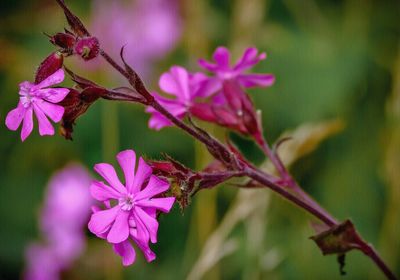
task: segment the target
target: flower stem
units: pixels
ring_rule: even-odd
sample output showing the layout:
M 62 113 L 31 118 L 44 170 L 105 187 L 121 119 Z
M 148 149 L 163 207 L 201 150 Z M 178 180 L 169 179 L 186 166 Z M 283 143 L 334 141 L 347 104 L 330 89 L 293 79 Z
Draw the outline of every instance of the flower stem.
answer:
M 288 174 L 290 179 L 288 182 L 294 192 L 290 192 L 285 186 L 279 185 L 269 180 L 271 177 L 264 173 L 259 169 L 255 169 L 237 158 L 237 156 L 230 152 L 228 148 L 217 140 L 211 137 L 208 137 L 196 130 L 174 116 L 153 98 L 152 100 L 148 100 L 150 106 L 151 106 L 177 126 L 193 137 L 200 141 L 207 147 L 210 152 L 214 150 L 219 150 L 219 153 L 212 153 L 214 157 L 222 162 L 226 163 L 226 156 L 232 157 L 234 162 L 241 164 L 236 167 L 242 169 L 245 175 L 258 182 L 262 185 L 269 188 L 306 211 L 330 227 L 339 223 L 325 210 L 320 206 L 299 187 L 289 174 L 283 164 L 280 160 L 267 145 L 263 145 L 263 150 L 269 157 L 283 177 L 287 179 Z M 365 242 L 360 250 L 371 259 L 386 276 L 388 279 L 393 280 L 397 279 L 394 274 L 371 246 Z M 102 56 L 120 73 L 129 80 L 131 78 L 128 73 L 113 60 L 103 51 L 101 51 Z
M 271 189 L 285 198 L 311 214 L 327 225 L 332 226 L 339 224 L 329 213 L 320 206 L 299 187 L 289 174 L 283 164 L 267 145 L 263 145 L 263 149 L 277 168 L 277 169 L 285 179 L 290 178 L 289 183 L 295 193 L 290 192 L 283 186 L 277 184 L 269 180 L 269 176 L 260 170 L 254 168 L 239 160 L 235 154 L 231 153 L 227 147 L 214 138 L 206 136 L 202 133 L 188 125 L 174 116 L 154 99 L 148 100 L 150 106 L 151 106 L 177 126 L 204 144 L 213 155 L 217 159 L 225 163 L 230 163 L 226 157 L 230 157 L 232 161 L 241 164 L 235 167 L 241 169 L 248 177 Z M 360 250 L 372 260 L 387 277 L 388 279 L 393 280 L 398 279 L 388 267 L 372 247 L 368 244 L 364 243 Z M 129 80 L 131 78 L 128 73 L 113 60 L 102 50 L 101 54 L 114 68 Z M 217 150 L 220 153 L 212 153 Z M 234 169 L 235 164 L 230 167 Z
M 257 141 L 264 151 L 274 164 L 283 179 L 283 185 L 272 182 L 268 176 L 260 170 L 256 169 L 240 159 L 223 144 L 199 129 L 188 125 L 174 116 L 160 104 L 153 97 L 146 88 L 134 70 L 125 67 L 125 69 L 117 63 L 105 52 L 101 49 L 100 54 L 111 66 L 126 78 L 134 89 L 146 99 L 145 105 L 151 106 L 177 126 L 193 137 L 203 143 L 211 154 L 218 160 L 225 164 L 226 168 L 232 171 L 241 171 L 250 178 L 269 188 L 308 212 L 329 226 L 333 226 L 338 224 L 336 220 L 305 193 L 292 178 L 279 158 L 269 147 L 266 141 L 261 142 Z M 390 280 L 397 279 L 393 272 L 387 266 L 372 246 L 367 243 L 360 238 L 362 241 L 359 249 L 373 261 Z M 63 9 L 69 23 L 73 27 L 73 31 L 81 36 L 90 36 L 90 34 L 79 18 L 71 12 L 65 4 L 63 0 L 55 0 Z M 287 182 L 284 181 L 289 178 Z

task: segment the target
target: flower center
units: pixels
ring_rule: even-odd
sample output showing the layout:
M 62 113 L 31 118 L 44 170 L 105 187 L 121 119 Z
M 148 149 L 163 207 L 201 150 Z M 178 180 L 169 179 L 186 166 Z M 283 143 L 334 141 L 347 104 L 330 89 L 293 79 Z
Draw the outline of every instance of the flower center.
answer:
M 218 75 L 220 79 L 226 80 L 230 80 L 231 79 L 236 78 L 237 74 L 236 72 L 231 70 L 226 70 L 228 71 L 221 71 L 216 74 Z
M 133 208 L 135 204 L 134 203 L 133 196 L 129 194 L 124 197 L 119 198 L 119 203 L 118 203 L 122 210 L 126 211 L 130 211 Z
M 26 94 L 21 96 L 20 99 L 21 102 L 26 109 L 32 102 L 33 96 L 28 93 Z

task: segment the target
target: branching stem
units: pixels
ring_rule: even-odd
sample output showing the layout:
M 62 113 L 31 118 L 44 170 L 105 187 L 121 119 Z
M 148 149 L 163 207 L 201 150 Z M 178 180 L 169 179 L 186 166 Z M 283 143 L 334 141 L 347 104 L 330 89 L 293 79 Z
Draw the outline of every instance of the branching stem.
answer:
M 144 104 L 152 107 L 178 127 L 205 145 L 210 152 L 217 160 L 221 161 L 234 176 L 240 176 L 244 175 L 256 181 L 260 184 L 272 190 L 306 211 L 325 224 L 330 227 L 334 226 L 338 224 L 337 220 L 324 209 L 307 194 L 300 187 L 292 177 L 280 159 L 275 152 L 271 150 L 267 142 L 263 139 L 257 142 L 276 168 L 282 180 L 281 184 L 271 181 L 271 176 L 251 166 L 242 160 L 222 143 L 216 139 L 197 128 L 189 125 L 174 116 L 159 103 L 154 98 L 145 87 L 140 78 L 134 70 L 120 65 L 114 60 L 102 49 L 99 54 L 117 71 L 128 80 L 131 85 L 137 92 L 143 96 L 145 100 Z M 393 280 L 397 279 L 393 272 L 389 268 L 371 245 L 364 241 L 360 238 L 359 249 L 373 261 L 386 276 L 388 279 Z M 69 23 L 72 27 L 75 33 L 85 36 L 90 36 L 89 32 L 78 17 L 72 13 L 62 0 L 56 0 L 63 10 Z

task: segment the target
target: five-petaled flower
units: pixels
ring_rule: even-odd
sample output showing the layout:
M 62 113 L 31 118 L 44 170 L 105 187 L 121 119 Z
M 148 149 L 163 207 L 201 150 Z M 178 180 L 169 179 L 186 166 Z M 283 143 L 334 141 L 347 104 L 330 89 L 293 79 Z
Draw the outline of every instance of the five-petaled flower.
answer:
M 184 68 L 180 66 L 172 66 L 169 72 L 163 73 L 160 78 L 159 83 L 160 88 L 170 96 L 174 97 L 173 99 L 162 96 L 155 92 L 152 94 L 161 105 L 168 110 L 171 114 L 180 119 L 184 118 L 190 108 L 194 103 L 196 98 L 203 98 L 208 97 L 206 91 L 202 90 L 203 84 L 207 79 L 206 75 L 199 73 L 190 73 Z M 172 125 L 171 121 L 166 118 L 160 113 L 151 107 L 148 107 L 146 111 L 153 114 L 149 121 L 149 127 L 158 130 L 166 126 L 170 126 Z M 208 93 L 213 94 L 209 90 Z
M 108 184 L 100 181 L 94 181 L 90 188 L 91 193 L 94 198 L 99 201 L 104 202 L 106 210 L 95 209 L 88 226 L 91 232 L 113 244 L 115 252 L 121 256 L 125 266 L 132 264 L 135 260 L 136 255 L 130 240 L 134 241 L 140 250 L 142 250 L 148 263 L 155 259 L 155 255 L 151 250 L 149 246 L 149 241 L 156 244 L 157 240 L 158 222 L 156 218 L 157 210 L 166 213 L 170 211 L 175 201 L 175 197 L 161 197 L 160 195 L 169 189 L 169 183 L 152 174 L 152 168 L 141 158 L 139 158 L 139 164 L 135 173 L 136 157 L 134 150 L 121 151 L 117 156 L 118 162 L 122 169 L 125 176 L 125 186 L 120 182 L 114 168 L 110 164 L 104 163 L 96 164 L 94 170 L 103 177 Z
M 20 98 L 17 108 L 16 108 L 9 112 L 6 118 L 6 126 L 11 130 L 16 131 L 23 121 L 21 133 L 21 140 L 24 141 L 29 136 L 33 129 L 33 111 L 38 119 L 39 129 L 40 136 L 47 135 L 54 135 L 54 129 L 48 118 L 49 118 L 56 123 L 60 121 L 64 113 L 64 109 L 62 106 L 54 104 L 62 101 L 66 97 L 70 90 L 66 88 L 51 88 L 49 87 L 61 83 L 64 79 L 64 71 L 61 68 L 36 85 L 27 81 L 21 83 L 19 92 Z

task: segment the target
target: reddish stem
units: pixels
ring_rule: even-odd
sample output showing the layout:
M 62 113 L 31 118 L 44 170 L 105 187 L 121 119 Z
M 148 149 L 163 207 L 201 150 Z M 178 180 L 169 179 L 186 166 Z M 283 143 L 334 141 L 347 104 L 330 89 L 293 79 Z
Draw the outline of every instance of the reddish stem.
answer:
M 144 86 L 139 77 L 132 69 L 128 71 L 115 62 L 108 54 L 101 50 L 100 54 L 111 66 L 124 76 L 137 91 L 147 100 L 146 104 L 151 106 L 180 128 L 203 143 L 213 155 L 214 157 L 222 162 L 233 171 L 240 171 L 250 178 L 271 189 L 298 206 L 302 208 L 329 226 L 337 225 L 337 221 L 330 215 L 302 190 L 292 178 L 280 160 L 269 147 L 266 142 L 262 143 L 257 141 L 276 167 L 282 178 L 285 179 L 290 178 L 289 183 L 295 193 L 286 190 L 285 186 L 279 185 L 271 181 L 268 175 L 257 169 L 242 161 L 224 145 L 214 138 L 207 135 L 199 130 L 189 126 L 174 116 L 170 113 L 154 99 Z M 372 259 L 375 263 L 389 279 L 396 279 L 396 276 L 390 270 L 373 248 L 372 246 L 363 241 L 360 245 L 360 250 Z M 63 0 L 56 0 L 63 9 L 69 21 L 76 21 L 72 22 L 79 31 L 86 36 L 90 35 L 78 17 L 77 17 L 68 9 Z M 140 83 L 136 82 L 138 78 Z
M 288 182 L 293 189 L 295 194 L 285 189 L 285 186 L 281 186 L 270 181 L 270 177 L 261 171 L 250 166 L 238 159 L 236 155 L 232 153 L 221 143 L 215 139 L 206 137 L 174 116 L 154 99 L 149 102 L 150 105 L 177 126 L 204 144 L 209 150 L 213 148 L 217 147 L 222 151 L 221 154 L 227 153 L 237 161 L 241 163 L 240 168 L 242 168 L 245 175 L 255 180 L 261 184 L 271 189 L 285 198 L 311 214 L 329 226 L 333 226 L 337 224 L 337 221 L 325 210 L 302 190 L 292 178 L 278 157 L 277 158 L 270 148 L 265 150 L 265 151 L 281 174 L 287 177 L 288 173 L 290 179 Z M 385 275 L 391 280 L 396 280 L 397 278 L 381 258 L 371 246 L 365 243 L 360 249 L 365 255 L 369 256 Z M 114 68 L 129 80 L 130 80 L 129 74 L 113 60 L 102 50 L 101 54 Z M 212 154 L 219 160 L 223 161 L 226 159 L 218 158 L 218 155 Z

